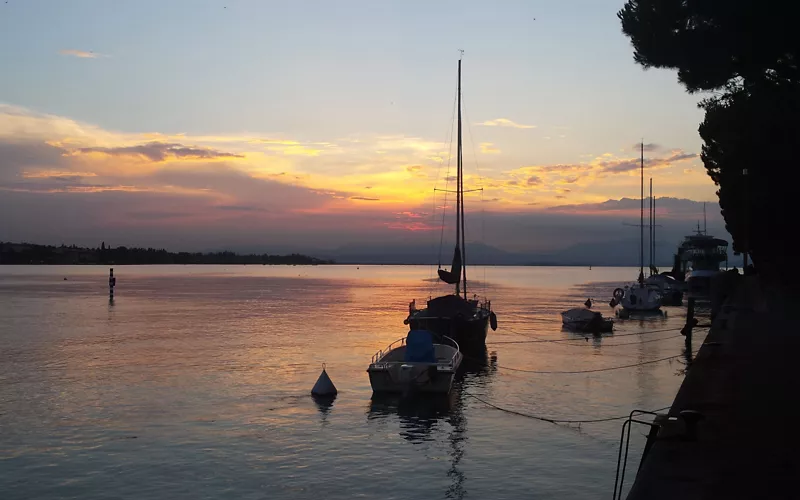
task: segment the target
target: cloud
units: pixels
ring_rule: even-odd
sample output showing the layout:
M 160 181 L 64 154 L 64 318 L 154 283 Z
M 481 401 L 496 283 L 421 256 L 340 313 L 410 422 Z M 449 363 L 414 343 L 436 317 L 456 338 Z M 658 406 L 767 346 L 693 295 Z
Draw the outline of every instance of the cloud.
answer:
M 519 124 L 509 119 L 503 118 L 499 118 L 491 120 L 476 124 L 480 126 L 501 127 L 506 127 L 522 129 L 531 129 L 537 127 L 534 125 L 529 125 Z
M 359 137 L 299 138 L 283 135 L 206 135 L 115 132 L 63 117 L 37 113 L 0 104 L 0 213 L 15 213 L 15 218 L 0 218 L 0 239 L 40 241 L 93 242 L 99 235 L 112 237 L 121 244 L 139 244 L 198 249 L 231 247 L 237 242 L 280 241 L 329 248 L 348 241 L 360 242 L 424 233 L 432 228 L 421 214 L 436 204 L 437 217 L 445 198 L 431 189 L 446 175 L 438 158 L 448 158 L 447 146 L 417 137 L 365 135 Z M 607 154 L 571 163 L 531 165 L 505 171 L 495 157 L 487 156 L 481 168 L 486 205 L 467 203 L 467 210 L 496 214 L 498 244 L 540 244 L 524 237 L 519 230 L 539 214 L 546 213 L 548 224 L 564 212 L 546 210 L 570 189 L 571 203 L 602 201 L 610 197 L 638 193 L 638 175 L 620 175 L 611 181 L 602 179 L 617 174 L 602 170 L 634 159 Z M 680 172 L 697 155 L 665 148 L 654 163 L 678 162 L 659 179 L 659 196 L 686 192 L 686 185 L 701 197 L 715 188 L 699 170 L 689 179 Z M 325 151 L 318 156 L 284 154 L 283 149 L 300 146 Z M 670 210 L 666 200 L 658 212 Z M 620 226 L 620 216 L 613 214 L 614 224 Z M 605 150 L 618 151 L 620 145 L 611 145 Z M 482 218 L 468 217 L 467 225 Z M 475 226 L 467 234 L 481 234 Z M 466 179 L 470 186 L 478 177 Z M 280 234 L 279 240 L 266 236 Z
M 213 207 L 218 210 L 228 211 L 249 212 L 263 212 L 267 210 L 262 207 L 255 206 L 249 205 L 217 205 Z
M 58 52 L 62 55 L 75 57 L 80 58 L 86 58 L 91 59 L 98 58 L 101 54 L 97 54 L 92 51 L 85 51 L 73 49 L 63 49 Z
M 622 173 L 627 172 L 641 168 L 641 159 L 633 158 L 628 159 L 615 159 L 596 162 L 595 165 L 599 166 L 602 172 L 611 173 Z M 698 154 L 679 151 L 666 158 L 644 158 L 644 164 L 645 168 L 653 168 L 666 166 L 672 163 L 698 158 Z
M 638 198 L 622 198 L 620 199 L 611 199 L 597 203 L 587 203 L 567 205 L 561 205 L 548 208 L 550 212 L 593 214 L 616 214 L 639 215 L 642 201 Z M 658 218 L 684 218 L 703 213 L 703 204 L 705 203 L 710 207 L 718 206 L 716 201 L 705 202 L 673 197 L 656 197 L 656 203 Z M 707 212 L 712 215 L 713 210 Z
M 204 160 L 224 158 L 244 158 L 243 155 L 218 151 L 210 148 L 202 148 L 186 146 L 176 143 L 151 142 L 134 146 L 112 147 L 86 147 L 73 150 L 72 154 L 83 154 L 98 153 L 110 156 L 129 156 L 142 157 L 154 162 L 161 162 L 169 159 L 192 160 Z
M 661 146 L 657 144 L 653 143 L 645 143 L 644 146 L 644 151 L 651 152 L 661 149 Z M 642 143 L 637 143 L 632 146 L 633 151 L 640 151 L 641 149 Z
M 480 143 L 480 149 L 481 153 L 486 154 L 498 154 L 501 152 L 498 148 L 493 145 L 493 143 L 483 142 L 485 143 Z

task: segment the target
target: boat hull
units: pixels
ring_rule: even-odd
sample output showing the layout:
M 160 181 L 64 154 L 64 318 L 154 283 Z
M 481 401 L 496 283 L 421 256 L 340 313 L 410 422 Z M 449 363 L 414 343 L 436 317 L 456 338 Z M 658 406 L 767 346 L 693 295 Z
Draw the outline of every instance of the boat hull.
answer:
M 374 393 L 385 394 L 404 394 L 413 393 L 436 394 L 446 394 L 450 392 L 455 376 L 454 370 L 447 372 L 423 369 L 404 375 L 399 367 L 391 367 L 383 369 L 376 369 L 371 367 L 368 371 L 371 386 Z
M 712 278 L 720 271 L 690 271 L 687 275 L 686 280 L 688 291 L 688 295 L 691 297 L 710 297 L 711 285 Z
M 604 317 L 601 321 L 564 321 L 563 326 L 568 330 L 579 333 L 608 333 L 613 331 L 613 320 Z
M 459 345 L 463 352 L 472 353 L 478 353 L 485 352 L 486 346 L 486 339 L 488 331 L 490 318 L 489 314 L 468 319 L 458 318 L 430 317 L 418 313 L 408 317 L 409 330 L 428 330 L 440 336 L 447 336 L 454 339 Z

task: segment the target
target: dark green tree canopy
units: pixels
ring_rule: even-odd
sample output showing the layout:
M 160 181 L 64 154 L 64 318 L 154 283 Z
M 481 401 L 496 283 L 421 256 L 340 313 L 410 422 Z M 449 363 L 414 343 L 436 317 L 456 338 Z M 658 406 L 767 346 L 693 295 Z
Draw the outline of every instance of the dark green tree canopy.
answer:
M 629 0 L 618 14 L 624 33 L 632 40 L 635 61 L 646 68 L 652 67 L 674 69 L 689 92 L 714 91 L 713 97 L 703 100 L 700 105 L 707 113 L 698 131 L 704 142 L 702 158 L 708 174 L 718 187 L 720 206 L 736 250 L 751 254 L 756 265 L 781 279 L 798 270 L 794 262 L 795 171 L 800 163 L 797 152 L 800 145 L 800 70 L 797 63 L 800 50 L 800 0 Z
M 747 86 L 778 81 L 800 81 L 798 54 L 800 50 L 800 1 L 794 0 L 629 0 L 618 13 L 623 31 L 632 41 L 635 61 L 645 67 L 677 69 L 679 80 L 691 92 L 724 88 L 733 82 Z

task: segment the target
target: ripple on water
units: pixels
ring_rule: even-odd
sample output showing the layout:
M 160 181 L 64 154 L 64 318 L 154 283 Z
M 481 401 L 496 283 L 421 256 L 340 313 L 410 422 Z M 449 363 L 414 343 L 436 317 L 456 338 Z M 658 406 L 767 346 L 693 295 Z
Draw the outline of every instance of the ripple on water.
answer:
M 681 380 L 677 361 L 593 374 L 551 375 L 507 371 L 504 366 L 533 370 L 595 369 L 681 354 L 683 339 L 636 343 L 665 334 L 613 336 L 681 326 L 682 308 L 669 308 L 667 317 L 652 321 L 618 321 L 615 335 L 590 340 L 562 331 L 558 312 L 581 305 L 587 296 L 601 300 L 617 285 L 635 278 L 637 269 L 489 268 L 475 272 L 498 314 L 500 329 L 490 333 L 489 342 L 522 341 L 488 346 L 496 359 L 471 364 L 448 397 L 417 401 L 372 397 L 365 369 L 372 354 L 406 333 L 402 322 L 410 299 L 440 293 L 428 267 L 362 266 L 356 275 L 350 266 L 283 267 L 259 266 L 146 266 L 117 268 L 117 298 L 113 306 L 106 301 L 106 267 L 0 267 L 0 430 L 0 499 L 99 498 L 464 498 L 594 498 L 610 494 L 613 484 L 619 421 L 570 429 L 497 411 L 468 396 L 474 394 L 506 409 L 551 417 L 591 417 L 627 414 L 633 408 L 655 408 L 669 405 Z M 334 400 L 314 400 L 308 393 L 324 362 L 340 393 Z M 569 343 L 529 343 L 538 339 L 574 339 Z M 636 457 L 642 440 L 638 435 L 632 452 Z M 598 303 L 597 309 L 611 315 L 611 309 Z

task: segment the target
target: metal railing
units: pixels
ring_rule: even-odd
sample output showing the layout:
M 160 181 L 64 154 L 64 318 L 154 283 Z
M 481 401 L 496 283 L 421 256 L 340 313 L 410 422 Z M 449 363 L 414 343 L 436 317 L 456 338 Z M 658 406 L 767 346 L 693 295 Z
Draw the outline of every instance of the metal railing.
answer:
M 385 349 L 377 351 L 373 356 L 370 363 L 375 363 L 386 353 L 390 351 L 397 345 L 397 347 L 401 347 L 405 345 L 406 337 L 404 337 L 394 341 L 390 344 Z
M 406 337 L 404 337 L 394 341 L 385 348 L 376 352 L 371 359 L 371 364 L 375 364 L 377 362 L 387 353 L 393 349 L 399 347 L 406 345 Z M 456 350 L 456 351 L 450 360 L 450 364 L 455 365 L 457 355 L 460 353 L 460 346 L 455 340 L 447 336 L 442 336 L 443 340 L 449 341 Z

